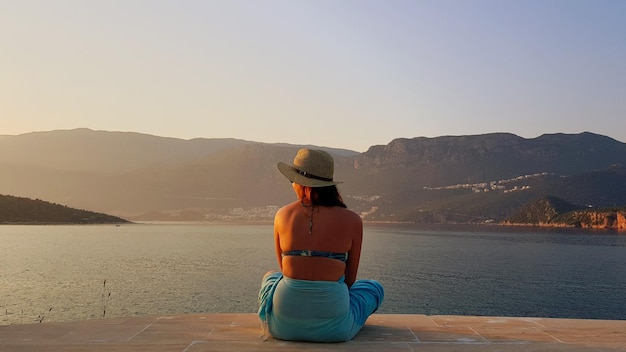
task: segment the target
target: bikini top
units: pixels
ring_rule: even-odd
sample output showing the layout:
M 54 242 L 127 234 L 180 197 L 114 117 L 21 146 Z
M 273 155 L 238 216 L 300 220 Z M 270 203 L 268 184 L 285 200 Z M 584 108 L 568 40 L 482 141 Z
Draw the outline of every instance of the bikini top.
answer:
M 347 263 L 348 256 L 348 252 L 342 253 L 338 253 L 322 251 L 310 250 L 291 250 L 282 252 L 282 257 L 287 256 L 297 256 L 318 257 L 322 257 L 339 260 Z

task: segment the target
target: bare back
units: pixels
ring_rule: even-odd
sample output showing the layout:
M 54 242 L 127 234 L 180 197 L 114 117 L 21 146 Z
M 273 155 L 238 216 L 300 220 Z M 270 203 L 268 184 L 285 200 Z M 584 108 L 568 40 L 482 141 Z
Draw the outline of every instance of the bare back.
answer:
M 305 280 L 338 281 L 344 274 L 346 284 L 350 287 L 356 279 L 360 257 L 362 238 L 362 222 L 360 217 L 355 213 L 345 208 L 335 206 L 331 207 L 319 206 L 303 206 L 299 200 L 282 208 L 277 212 L 274 223 L 274 231 L 277 260 L 284 275 L 292 278 Z M 321 257 L 301 256 L 282 256 L 283 251 L 308 250 L 338 253 L 348 253 L 347 261 Z

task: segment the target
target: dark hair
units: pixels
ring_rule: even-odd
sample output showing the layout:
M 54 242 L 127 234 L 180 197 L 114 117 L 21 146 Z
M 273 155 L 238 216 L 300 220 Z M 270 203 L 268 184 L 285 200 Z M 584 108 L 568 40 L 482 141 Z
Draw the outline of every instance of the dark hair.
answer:
M 310 194 L 311 201 L 313 205 L 328 206 L 337 206 L 347 208 L 336 186 L 332 185 L 333 186 L 319 187 L 312 187 Z

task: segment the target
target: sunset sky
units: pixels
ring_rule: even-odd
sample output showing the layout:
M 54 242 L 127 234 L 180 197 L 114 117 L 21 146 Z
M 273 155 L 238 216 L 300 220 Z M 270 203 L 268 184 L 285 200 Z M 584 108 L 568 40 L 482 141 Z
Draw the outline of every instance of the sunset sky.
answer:
M 576 133 L 587 131 L 602 134 L 626 143 L 626 0 L 591 0 L 377 0 L 286 0 L 160 1 L 123 0 L 0 0 L 0 135 L 84 127 L 100 130 L 137 132 L 188 139 L 230 137 L 255 141 L 318 145 L 364 151 L 371 145 L 388 144 L 393 138 L 510 132 L 530 139 L 545 133 Z

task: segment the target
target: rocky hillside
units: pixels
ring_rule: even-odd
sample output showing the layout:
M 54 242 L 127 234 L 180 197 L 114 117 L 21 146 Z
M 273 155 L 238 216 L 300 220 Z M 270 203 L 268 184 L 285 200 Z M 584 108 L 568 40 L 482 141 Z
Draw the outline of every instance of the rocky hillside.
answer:
M 626 145 L 610 138 L 589 133 L 573 135 L 555 134 L 526 139 L 509 134 L 490 134 L 486 135 L 430 138 L 398 139 L 385 146 L 376 146 L 355 158 L 355 166 L 349 179 L 357 181 L 345 185 L 350 194 L 357 194 L 365 189 L 381 197 L 369 203 L 373 210 L 368 218 L 382 221 L 395 220 L 415 222 L 498 222 L 504 220 L 535 199 L 551 195 L 573 203 L 596 208 L 626 205 L 626 161 Z
M 264 219 L 270 220 L 278 207 L 295 199 L 290 185 L 276 170 L 277 161 L 291 161 L 300 145 L 270 144 L 230 139 L 204 139 L 184 140 L 129 133 L 80 130 L 41 132 L 0 138 L 0 193 L 45 200 L 72 207 L 143 220 L 205 219 L 210 220 Z M 366 221 L 452 222 L 463 223 L 502 222 L 533 201 L 549 195 L 594 209 L 626 205 L 626 148 L 626 144 L 607 137 L 591 133 L 571 134 L 551 134 L 529 139 L 506 133 L 481 135 L 428 138 L 396 139 L 385 145 L 373 146 L 363 153 L 339 149 L 324 148 L 334 155 L 336 163 L 335 178 L 346 182 L 339 187 L 349 207 L 360 213 Z
M 391 184 L 413 184 L 421 186 L 437 187 L 466 183 L 470 184 L 515 178 L 520 176 L 544 173 L 567 176 L 587 172 L 606 169 L 615 164 L 626 165 L 626 145 L 611 138 L 590 133 L 583 133 L 574 135 L 560 134 L 550 134 L 531 139 L 526 139 L 509 133 L 495 133 L 482 135 L 462 136 L 449 136 L 430 138 L 397 139 L 384 146 L 374 146 L 364 153 L 355 158 L 355 172 L 364 183 L 367 178 L 373 178 L 377 187 L 383 188 Z
M 524 207 L 517 213 L 507 219 L 504 223 L 511 225 L 552 226 L 563 227 L 594 228 L 615 229 L 622 230 L 626 229 L 626 207 L 597 209 L 591 209 L 574 205 L 556 197 L 549 196 L 537 200 Z
M 560 215 L 571 211 L 583 209 L 583 207 L 572 204 L 562 199 L 551 196 L 547 196 L 528 204 L 521 209 L 515 214 L 507 219 L 507 223 L 518 224 L 525 224 L 536 225 L 550 223 Z
M 626 207 L 622 207 L 618 208 L 613 208 L 593 210 L 579 210 L 560 215 L 553 219 L 550 224 L 558 226 L 578 227 L 585 228 L 592 228 L 611 229 L 626 230 Z

